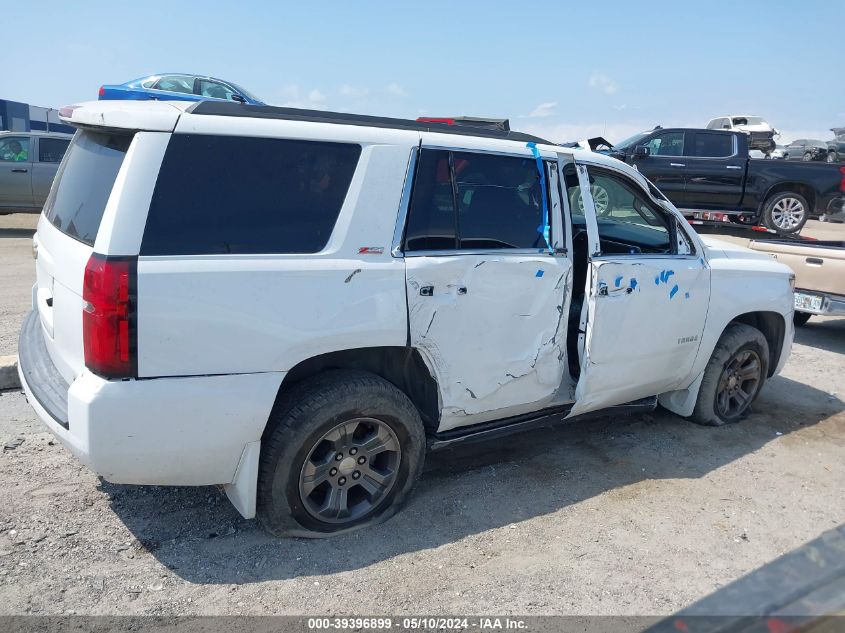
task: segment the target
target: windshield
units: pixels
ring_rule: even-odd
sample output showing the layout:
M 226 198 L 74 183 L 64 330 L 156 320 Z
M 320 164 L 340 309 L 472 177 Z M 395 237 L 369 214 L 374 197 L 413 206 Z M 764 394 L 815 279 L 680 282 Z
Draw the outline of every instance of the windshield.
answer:
M 734 125 L 760 125 L 766 123 L 764 119 L 760 117 L 752 116 L 747 117 L 736 117 L 732 119 Z
M 639 141 L 649 134 L 649 132 L 641 132 L 624 140 L 614 146 L 617 148 L 622 149 L 635 145 Z
M 255 101 L 263 102 L 263 100 L 257 97 L 253 94 L 239 86 L 235 84 L 230 84 L 240 95 L 245 97 L 250 100 Z

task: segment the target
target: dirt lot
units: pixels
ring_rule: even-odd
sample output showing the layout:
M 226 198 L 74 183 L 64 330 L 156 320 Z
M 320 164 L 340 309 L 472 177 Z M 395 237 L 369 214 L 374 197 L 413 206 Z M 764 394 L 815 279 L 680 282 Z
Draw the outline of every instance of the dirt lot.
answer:
M 218 489 L 130 487 L 103 483 L 74 460 L 39 423 L 19 392 L 0 394 L 0 441 L 8 446 L 0 456 L 0 614 L 40 613 L 117 614 L 422 614 L 670 614 L 845 521 L 845 401 L 845 319 L 815 319 L 799 333 L 786 370 L 766 386 L 751 415 L 740 424 L 718 429 L 698 427 L 662 410 L 643 416 L 585 421 L 431 456 L 421 482 L 405 510 L 387 523 L 369 531 L 329 540 L 275 540 L 240 518 Z M 34 217 L 14 216 L 0 218 L 0 355 L 14 353 L 17 327 L 27 308 L 33 273 L 29 246 Z M 845 227 L 812 224 L 807 231 L 845 235 Z

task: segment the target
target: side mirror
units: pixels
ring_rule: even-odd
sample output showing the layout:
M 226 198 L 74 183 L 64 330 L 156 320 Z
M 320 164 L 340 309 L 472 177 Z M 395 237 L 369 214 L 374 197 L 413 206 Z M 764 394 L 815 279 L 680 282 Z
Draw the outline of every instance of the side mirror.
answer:
M 650 156 L 650 150 L 648 146 L 644 145 L 640 145 L 635 147 L 633 154 L 634 158 L 644 158 Z
M 246 103 L 246 101 L 242 96 L 237 94 L 233 94 L 231 98 L 233 102 L 234 101 L 240 103 Z

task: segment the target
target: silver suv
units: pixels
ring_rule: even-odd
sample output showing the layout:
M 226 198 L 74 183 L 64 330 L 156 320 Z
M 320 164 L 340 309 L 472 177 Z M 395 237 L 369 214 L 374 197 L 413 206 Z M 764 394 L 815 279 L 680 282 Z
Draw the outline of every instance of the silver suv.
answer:
M 46 199 L 60 163 L 73 136 L 59 133 L 19 132 L 0 132 L 0 214 L 20 212 L 40 212 Z

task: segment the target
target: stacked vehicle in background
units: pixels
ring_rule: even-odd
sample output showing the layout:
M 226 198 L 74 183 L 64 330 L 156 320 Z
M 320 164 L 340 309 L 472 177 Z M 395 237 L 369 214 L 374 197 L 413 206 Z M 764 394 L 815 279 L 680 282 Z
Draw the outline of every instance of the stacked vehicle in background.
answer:
M 828 151 L 826 158 L 827 162 L 845 162 L 845 127 L 831 128 L 835 136 L 836 137 L 827 143 Z
M 785 146 L 783 159 L 788 160 L 798 160 L 806 162 L 817 161 L 827 161 L 828 151 L 828 143 L 817 139 L 798 139 Z
M 781 135 L 768 121 L 758 115 L 727 115 L 729 116 L 718 117 L 708 122 L 706 129 L 715 130 L 743 132 L 748 136 L 748 145 L 750 150 L 759 150 L 768 158 L 775 150 L 776 144 L 774 138 Z
M 653 182 L 667 198 L 688 216 L 700 211 L 715 211 L 728 215 L 733 222 L 752 225 L 760 223 L 782 235 L 797 234 L 811 216 L 825 216 L 831 219 L 841 218 L 845 213 L 845 169 L 835 165 L 750 159 L 747 133 L 712 129 L 668 128 L 658 127 L 625 140 L 604 152 L 635 167 Z

